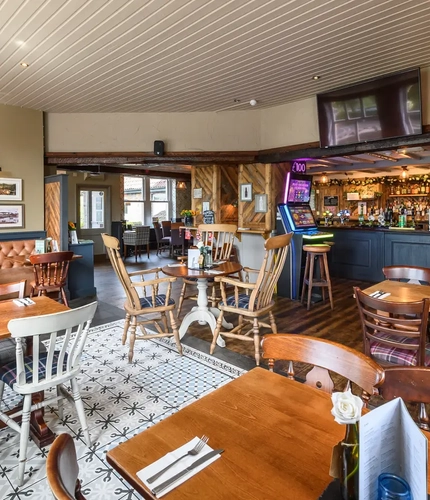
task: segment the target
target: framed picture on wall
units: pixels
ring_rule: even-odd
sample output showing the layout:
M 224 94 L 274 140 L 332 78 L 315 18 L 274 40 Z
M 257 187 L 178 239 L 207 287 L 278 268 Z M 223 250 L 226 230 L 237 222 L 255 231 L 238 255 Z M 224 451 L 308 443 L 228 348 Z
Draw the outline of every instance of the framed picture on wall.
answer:
M 193 193 L 193 198 L 196 199 L 201 199 L 202 197 L 202 188 L 194 188 Z
M 255 212 L 258 213 L 266 213 L 267 211 L 267 195 L 265 194 L 257 194 L 259 195 L 255 195 Z
M 5 228 L 20 228 L 24 227 L 24 205 L 0 205 L 0 229 Z
M 252 184 L 250 183 L 245 183 L 240 185 L 240 201 L 252 201 Z
M 0 178 L 0 201 L 22 201 L 22 179 L 10 178 Z

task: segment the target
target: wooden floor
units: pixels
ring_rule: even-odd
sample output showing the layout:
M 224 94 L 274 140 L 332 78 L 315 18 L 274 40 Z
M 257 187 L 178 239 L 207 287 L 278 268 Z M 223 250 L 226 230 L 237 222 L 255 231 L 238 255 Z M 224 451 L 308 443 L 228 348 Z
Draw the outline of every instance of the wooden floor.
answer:
M 331 310 L 328 301 L 324 304 L 321 302 L 313 304 L 309 312 L 300 302 L 281 297 L 276 297 L 276 304 L 274 312 L 279 333 L 302 333 L 338 342 L 362 351 L 362 336 L 359 318 L 355 301 L 352 296 L 352 287 L 357 286 L 365 288 L 371 285 L 366 282 L 354 282 L 350 280 L 334 279 L 333 283 L 334 311 Z M 98 299 L 121 309 L 125 300 L 124 293 L 113 271 L 109 261 L 96 264 L 95 275 Z M 146 257 L 140 257 L 136 265 L 133 258 L 128 258 L 126 262 L 127 268 L 131 271 L 165 266 L 173 260 L 165 257 L 157 257 L 154 252 L 151 252 L 149 261 Z M 227 348 L 242 355 L 253 357 L 253 343 L 232 339 L 226 339 Z M 208 327 L 194 323 L 189 330 L 189 334 L 211 343 L 212 335 Z M 173 298 L 177 301 L 179 296 L 182 283 L 178 281 L 174 283 Z M 196 304 L 192 301 L 185 301 L 181 317 Z M 262 329 L 262 334 L 269 331 Z

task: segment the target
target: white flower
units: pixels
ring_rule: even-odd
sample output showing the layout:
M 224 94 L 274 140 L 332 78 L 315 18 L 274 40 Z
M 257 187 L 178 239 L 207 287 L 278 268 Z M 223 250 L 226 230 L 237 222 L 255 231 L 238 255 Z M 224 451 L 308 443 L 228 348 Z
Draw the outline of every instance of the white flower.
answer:
M 197 246 L 198 249 L 202 248 L 204 245 L 202 241 L 199 241 L 196 246 Z
M 351 424 L 355 423 L 360 419 L 363 403 L 361 399 L 351 393 L 351 390 L 343 392 L 336 392 L 332 394 L 333 407 L 331 411 L 332 415 L 335 417 L 335 421 L 340 424 Z

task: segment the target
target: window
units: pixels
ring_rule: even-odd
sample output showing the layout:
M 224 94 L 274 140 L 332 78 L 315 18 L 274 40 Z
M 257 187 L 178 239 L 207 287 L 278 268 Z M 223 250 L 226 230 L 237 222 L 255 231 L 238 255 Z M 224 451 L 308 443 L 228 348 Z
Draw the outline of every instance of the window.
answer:
M 174 187 L 176 184 L 176 180 L 157 178 L 130 176 L 124 176 L 124 218 L 128 224 L 135 225 L 150 225 L 155 220 L 170 220 L 172 212 L 172 197 L 174 193 Z
M 152 220 L 160 220 L 160 221 L 169 219 L 169 202 L 168 183 L 167 179 L 150 178 L 150 184 L 151 213 Z
M 144 218 L 145 212 L 144 208 L 145 192 L 145 179 L 142 177 L 138 177 L 124 176 L 124 217 L 131 225 L 144 225 Z

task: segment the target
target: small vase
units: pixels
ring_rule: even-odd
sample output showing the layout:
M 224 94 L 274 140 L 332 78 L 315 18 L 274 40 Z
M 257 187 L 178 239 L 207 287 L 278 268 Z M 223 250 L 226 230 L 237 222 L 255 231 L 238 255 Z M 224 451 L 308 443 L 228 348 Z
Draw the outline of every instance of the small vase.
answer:
M 193 220 L 192 216 L 185 216 L 184 218 L 184 222 L 185 226 L 187 226 L 191 227 L 193 224 Z
M 199 264 L 199 269 L 204 269 L 205 267 L 205 256 L 202 252 L 199 256 L 198 262 Z
M 345 437 L 341 442 L 341 457 L 340 480 L 342 500 L 358 500 L 359 496 L 359 438 L 358 423 L 353 424 L 347 424 Z

